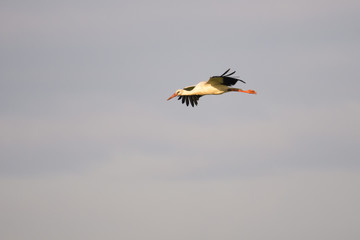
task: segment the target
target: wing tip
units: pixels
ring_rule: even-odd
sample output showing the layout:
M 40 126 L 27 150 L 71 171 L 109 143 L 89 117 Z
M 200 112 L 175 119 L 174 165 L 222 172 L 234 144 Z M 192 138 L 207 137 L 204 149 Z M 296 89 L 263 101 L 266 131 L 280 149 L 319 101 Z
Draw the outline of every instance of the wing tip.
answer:
M 190 95 L 188 96 L 180 96 L 179 95 L 178 100 L 182 100 L 182 104 L 186 104 L 186 106 L 192 105 L 190 106 L 194 107 L 198 105 L 198 101 L 201 96 L 197 95 Z
M 230 68 L 226 70 L 221 76 L 222 77 L 228 77 L 234 74 L 235 73 L 237 72 L 235 71 L 234 71 L 230 73 L 227 73 L 232 69 Z

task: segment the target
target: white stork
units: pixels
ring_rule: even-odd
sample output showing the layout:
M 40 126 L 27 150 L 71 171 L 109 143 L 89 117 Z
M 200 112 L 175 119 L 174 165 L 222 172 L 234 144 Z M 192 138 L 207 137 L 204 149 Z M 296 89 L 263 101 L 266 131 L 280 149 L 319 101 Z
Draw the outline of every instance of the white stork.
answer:
M 204 81 L 200 82 L 196 85 L 186 87 L 178 90 L 170 97 L 166 100 L 169 100 L 177 96 L 179 96 L 178 100 L 182 99 L 182 103 L 186 103 L 187 107 L 191 102 L 193 108 L 195 103 L 197 106 L 199 98 L 205 95 L 217 95 L 232 91 L 238 92 L 242 92 L 252 94 L 256 94 L 256 91 L 252 90 L 243 90 L 238 88 L 234 88 L 228 87 L 235 85 L 239 81 L 245 83 L 245 81 L 234 77 L 229 77 L 235 73 L 235 71 L 227 74 L 231 69 L 226 70 L 221 76 L 213 76 L 206 82 Z

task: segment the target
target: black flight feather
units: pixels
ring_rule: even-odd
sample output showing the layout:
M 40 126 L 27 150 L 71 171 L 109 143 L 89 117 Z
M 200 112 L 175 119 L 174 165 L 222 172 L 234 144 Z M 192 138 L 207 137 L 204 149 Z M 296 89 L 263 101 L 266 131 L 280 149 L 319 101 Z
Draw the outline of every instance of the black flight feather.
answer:
M 231 77 L 229 77 L 225 76 L 224 78 L 223 76 L 223 84 L 227 86 L 231 86 L 236 84 L 238 80 L 239 81 L 240 81 L 244 83 L 246 82 L 244 81 L 243 80 Z
M 193 96 L 190 96 L 190 102 L 192 106 L 193 108 L 194 106 L 194 100 Z
M 228 70 L 224 72 L 221 76 L 212 76 L 215 77 L 221 77 L 223 80 L 223 84 L 227 86 L 232 86 L 236 84 L 238 80 L 239 81 L 245 83 L 246 83 L 246 82 L 242 80 L 237 78 L 238 77 L 229 77 L 232 75 L 237 71 L 230 72 L 232 73 L 226 74 L 228 73 L 230 69 L 228 69 Z
M 229 72 L 230 68 L 222 74 L 221 77 L 225 77 L 223 76 L 227 77 L 233 75 L 236 71 L 231 72 L 233 73 L 226 74 Z
M 187 96 L 178 96 L 178 100 L 182 100 L 182 104 L 186 103 L 187 106 L 189 106 L 189 102 L 193 108 L 196 104 L 197 107 L 198 103 L 199 98 L 203 95 L 191 95 Z
M 230 68 L 224 72 L 221 76 L 224 76 L 229 70 L 230 72 Z

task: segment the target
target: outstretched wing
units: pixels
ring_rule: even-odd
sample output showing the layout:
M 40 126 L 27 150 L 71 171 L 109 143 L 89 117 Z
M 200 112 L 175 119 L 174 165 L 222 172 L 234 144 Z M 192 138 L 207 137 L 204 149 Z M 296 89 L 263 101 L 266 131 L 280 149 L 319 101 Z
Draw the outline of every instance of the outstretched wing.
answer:
M 183 96 L 179 96 L 178 99 L 179 100 L 181 99 L 182 101 L 182 103 L 183 105 L 186 101 L 186 105 L 189 106 L 189 101 L 193 108 L 195 106 L 193 105 L 198 105 L 198 102 L 199 98 L 203 95 L 190 95 L 186 96 L 187 95 Z
M 227 74 L 230 70 L 229 68 L 228 70 L 224 72 L 221 76 L 213 76 L 209 79 L 208 83 L 211 84 L 217 85 L 218 84 L 222 84 L 228 86 L 236 85 L 237 81 L 242 81 L 240 82 L 246 83 L 246 82 L 242 80 L 237 78 L 238 77 L 229 77 L 232 75 L 237 71 L 230 72 L 232 73 Z

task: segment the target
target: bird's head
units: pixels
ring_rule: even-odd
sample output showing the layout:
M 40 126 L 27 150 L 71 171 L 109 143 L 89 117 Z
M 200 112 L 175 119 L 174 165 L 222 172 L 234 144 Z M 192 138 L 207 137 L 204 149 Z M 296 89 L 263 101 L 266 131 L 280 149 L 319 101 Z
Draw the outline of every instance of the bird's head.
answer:
M 167 99 L 168 100 L 169 100 L 177 96 L 182 95 L 183 91 L 182 89 L 178 89 L 174 94 Z

